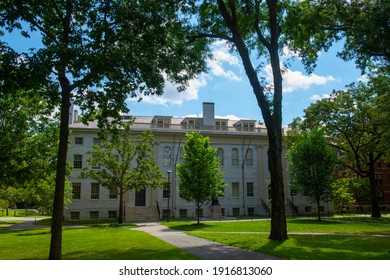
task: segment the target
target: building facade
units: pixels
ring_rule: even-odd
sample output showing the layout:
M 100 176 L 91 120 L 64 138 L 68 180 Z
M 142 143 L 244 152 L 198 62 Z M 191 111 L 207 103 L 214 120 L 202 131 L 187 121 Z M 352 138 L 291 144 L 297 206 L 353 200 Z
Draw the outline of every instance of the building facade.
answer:
M 124 201 L 125 221 L 156 221 L 169 213 L 169 217 L 196 217 L 195 206 L 180 197 L 175 165 L 182 162 L 182 147 L 186 140 L 186 132 L 198 131 L 203 135 L 209 137 L 213 147 L 217 149 L 217 155 L 221 160 L 221 169 L 224 174 L 224 181 L 229 186 L 225 188 L 224 195 L 218 198 L 221 216 L 256 215 L 268 216 L 270 207 L 268 188 L 270 181 L 267 154 L 268 145 L 267 130 L 263 124 L 253 120 L 232 120 L 215 118 L 214 103 L 203 103 L 203 118 L 190 117 L 182 118 L 167 116 L 133 116 L 134 122 L 130 129 L 135 135 L 150 129 L 154 135 L 153 155 L 161 170 L 168 178 L 171 190 L 148 187 L 144 190 L 139 192 L 131 191 L 126 192 Z M 68 160 L 73 166 L 71 179 L 72 189 L 72 201 L 65 211 L 65 220 L 77 220 L 117 218 L 119 206 L 119 199 L 117 195 L 90 179 L 80 179 L 79 176 L 83 168 L 88 165 L 87 159 L 90 155 L 86 152 L 92 149 L 93 145 L 99 143 L 98 133 L 99 129 L 96 123 L 91 123 L 87 125 L 73 121 L 73 109 L 70 117 L 71 143 L 68 155 Z M 283 159 L 285 174 L 286 212 L 291 212 L 288 202 L 290 192 L 288 183 L 287 168 L 287 161 Z M 202 206 L 202 216 L 211 217 L 211 202 Z

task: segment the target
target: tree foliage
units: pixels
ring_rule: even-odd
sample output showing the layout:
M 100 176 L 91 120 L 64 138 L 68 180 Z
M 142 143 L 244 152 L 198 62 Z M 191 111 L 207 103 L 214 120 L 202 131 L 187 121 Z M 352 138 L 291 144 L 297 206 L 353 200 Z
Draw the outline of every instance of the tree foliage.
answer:
M 123 205 L 124 199 L 124 194 L 130 190 L 140 191 L 144 189 L 148 186 L 154 188 L 163 186 L 163 175 L 153 157 L 153 135 L 150 131 L 140 134 L 135 137 L 130 128 L 130 123 L 124 124 L 124 130 L 113 136 L 104 138 L 101 145 L 94 145 L 93 150 L 87 151 L 92 157 L 88 159 L 89 167 L 85 168 L 79 177 L 84 178 L 90 178 L 107 188 L 113 192 L 119 194 L 119 204 L 118 206 L 119 212 L 118 223 L 124 223 L 124 209 Z M 93 168 L 96 166 L 100 168 Z
M 0 2 L 0 25 L 8 31 L 21 30 L 21 34 L 28 38 L 34 31 L 41 35 L 42 47 L 30 51 L 26 58 L 29 62 L 30 73 L 52 81 L 59 90 L 46 96 L 60 103 L 60 135 L 59 139 L 55 199 L 51 234 L 52 234 L 49 259 L 60 259 L 62 252 L 62 224 L 64 205 L 67 149 L 69 132 L 68 127 L 69 110 L 71 98 L 75 98 L 88 119 L 100 117 L 99 123 L 103 125 L 108 116 L 119 117 L 120 112 L 126 112 L 125 100 L 129 96 L 136 96 L 140 94 L 162 94 L 166 77 L 174 83 L 178 83 L 183 88 L 188 80 L 204 69 L 205 62 L 201 51 L 203 42 L 196 42 L 190 50 L 184 47 L 184 31 L 187 25 L 178 20 L 177 8 L 183 3 L 171 1 L 153 1 L 149 0 L 133 1 L 116 0 L 112 1 L 98 0 L 85 1 L 73 0 L 51 1 L 27 1 L 5 0 Z
M 177 171 L 180 188 L 179 191 L 182 198 L 189 202 L 193 202 L 195 204 L 197 211 L 197 222 L 200 223 L 200 210 L 203 204 L 212 200 L 220 195 L 225 187 L 223 173 L 220 169 L 220 159 L 216 156 L 217 150 L 210 145 L 210 141 L 208 137 L 203 137 L 199 132 L 193 132 L 186 135 L 187 139 L 183 148 L 184 152 L 183 163 L 177 165 Z
M 320 220 L 320 201 L 329 201 L 331 198 L 331 185 L 333 178 L 336 159 L 334 150 L 328 145 L 323 133 L 318 129 L 315 128 L 309 132 L 303 132 L 289 150 L 288 155 L 290 176 L 295 190 L 316 202 L 318 211 L 318 220 Z
M 383 0 L 306 0 L 298 1 L 294 6 L 293 4 L 285 20 L 291 25 L 295 24 L 295 28 L 286 30 L 286 39 L 289 43 L 289 47 L 301 55 L 305 64 L 310 71 L 316 60 L 320 51 L 327 51 L 335 41 L 342 41 L 344 44 L 343 50 L 338 54 L 342 59 L 349 60 L 355 60 L 355 62 L 363 71 L 379 67 L 389 70 L 390 46 L 390 29 L 388 17 L 390 6 L 389 1 Z
M 372 207 L 372 217 L 380 217 L 380 212 L 377 195 L 375 179 L 375 163 L 381 159 L 386 151 L 383 150 L 382 139 L 385 130 L 381 122 L 377 122 L 379 110 L 378 112 L 375 100 L 378 96 L 377 88 L 361 82 L 358 84 L 353 84 L 345 91 L 335 91 L 330 98 L 320 100 L 308 107 L 305 111 L 305 119 L 303 123 L 303 127 L 308 128 L 320 125 L 324 127 L 326 135 L 332 139 L 330 144 L 340 152 L 339 162 L 362 178 L 369 178 L 370 182 Z
M 356 177 L 350 177 L 340 178 L 334 181 L 332 185 L 332 192 L 333 200 L 336 210 L 340 212 L 344 211 L 344 206 L 348 206 L 352 204 L 356 204 L 361 205 L 362 201 L 363 202 L 369 201 L 370 193 L 369 182 L 367 179 L 363 179 Z

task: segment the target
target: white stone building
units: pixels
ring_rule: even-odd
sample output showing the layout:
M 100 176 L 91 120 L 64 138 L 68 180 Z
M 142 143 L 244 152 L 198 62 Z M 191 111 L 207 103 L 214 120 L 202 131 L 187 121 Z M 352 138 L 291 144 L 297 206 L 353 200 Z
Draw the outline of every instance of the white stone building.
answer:
M 167 116 L 131 116 L 136 119 L 130 130 L 136 134 L 146 130 L 151 130 L 154 135 L 154 156 L 162 172 L 168 176 L 171 184 L 171 194 L 168 205 L 168 193 L 162 189 L 153 189 L 149 187 L 140 192 L 130 191 L 125 194 L 125 221 L 138 221 L 143 220 L 156 221 L 169 211 L 171 217 L 195 217 L 195 208 L 193 204 L 185 201 L 179 196 L 177 179 L 175 166 L 182 161 L 182 147 L 186 141 L 185 134 L 192 131 L 199 131 L 203 135 L 209 137 L 213 147 L 218 148 L 218 155 L 221 159 L 221 166 L 227 186 L 223 196 L 218 198 L 222 216 L 253 215 L 269 216 L 268 189 L 270 178 L 268 168 L 267 151 L 268 147 L 267 130 L 263 124 L 253 120 L 232 120 L 215 118 L 213 103 L 203 103 L 203 118 L 182 118 Z M 67 160 L 73 165 L 71 181 L 73 188 L 73 197 L 72 202 L 65 211 L 65 219 L 77 220 L 117 218 L 119 205 L 119 198 L 104 187 L 89 179 L 82 179 L 78 177 L 82 169 L 87 166 L 88 150 L 92 149 L 92 145 L 100 140 L 96 134 L 100 131 L 95 123 L 91 123 L 87 126 L 81 123 L 73 122 L 73 109 L 70 120 L 71 142 Z M 292 214 L 287 201 L 290 193 L 288 185 L 288 177 L 285 170 L 286 213 Z M 210 217 L 210 203 L 203 205 L 202 216 Z M 284 168 L 287 162 L 283 159 Z

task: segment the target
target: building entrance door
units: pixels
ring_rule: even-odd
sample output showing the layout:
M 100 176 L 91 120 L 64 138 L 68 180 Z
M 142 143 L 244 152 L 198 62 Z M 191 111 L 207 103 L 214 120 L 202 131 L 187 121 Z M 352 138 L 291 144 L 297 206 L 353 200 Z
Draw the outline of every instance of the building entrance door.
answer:
M 146 206 L 146 190 L 144 189 L 142 190 L 141 190 L 137 192 L 136 191 L 135 200 L 135 206 Z

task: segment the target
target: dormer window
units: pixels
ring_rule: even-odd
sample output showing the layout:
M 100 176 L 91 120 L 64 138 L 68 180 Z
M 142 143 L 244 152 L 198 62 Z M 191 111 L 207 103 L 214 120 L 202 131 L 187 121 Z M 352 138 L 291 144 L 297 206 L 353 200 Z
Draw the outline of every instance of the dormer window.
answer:
M 153 127 L 158 128 L 169 128 L 171 123 L 171 117 L 169 117 L 157 116 L 153 118 L 152 123 Z
M 234 124 L 234 125 L 238 130 L 243 131 L 254 131 L 256 121 L 245 120 L 241 120 Z
M 227 129 L 228 125 L 227 127 L 228 121 L 226 120 L 216 120 L 215 123 L 215 129 L 218 130 L 227 130 Z
M 191 118 L 185 118 L 182 123 L 182 127 L 186 129 L 201 129 L 202 123 L 201 119 Z

